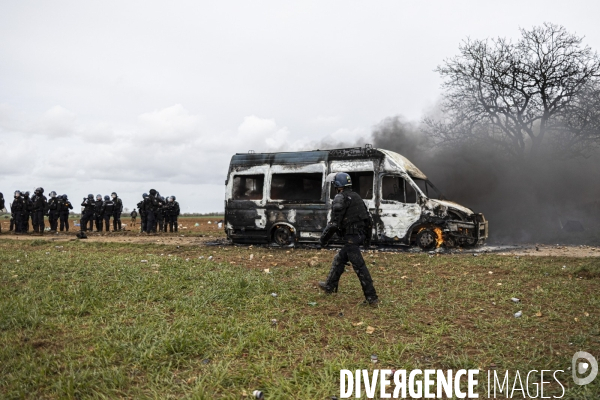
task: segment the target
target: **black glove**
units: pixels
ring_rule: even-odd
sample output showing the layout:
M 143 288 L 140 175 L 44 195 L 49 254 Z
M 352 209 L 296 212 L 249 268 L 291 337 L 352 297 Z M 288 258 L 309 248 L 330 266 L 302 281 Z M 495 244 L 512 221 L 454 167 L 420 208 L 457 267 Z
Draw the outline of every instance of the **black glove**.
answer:
M 322 234 L 319 241 L 321 245 L 321 246 L 325 247 L 329 242 L 333 236 L 338 230 L 338 228 L 337 224 L 333 223 L 328 225 L 327 225 Z

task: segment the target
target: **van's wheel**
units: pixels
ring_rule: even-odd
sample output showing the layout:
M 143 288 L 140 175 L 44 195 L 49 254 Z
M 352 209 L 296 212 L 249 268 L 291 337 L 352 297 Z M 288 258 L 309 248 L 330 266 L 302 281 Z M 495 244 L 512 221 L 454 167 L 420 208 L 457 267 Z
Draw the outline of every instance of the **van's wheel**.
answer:
M 477 239 L 470 237 L 468 238 L 466 238 L 466 239 L 462 245 L 466 248 L 472 248 L 477 246 L 478 244 L 478 243 Z
M 273 239 L 276 244 L 280 246 L 289 246 L 293 244 L 295 236 L 293 230 L 289 226 L 285 225 L 277 225 L 273 234 Z
M 421 249 L 426 251 L 435 249 L 437 243 L 436 239 L 437 237 L 434 231 L 430 229 L 423 229 L 417 234 L 416 243 Z

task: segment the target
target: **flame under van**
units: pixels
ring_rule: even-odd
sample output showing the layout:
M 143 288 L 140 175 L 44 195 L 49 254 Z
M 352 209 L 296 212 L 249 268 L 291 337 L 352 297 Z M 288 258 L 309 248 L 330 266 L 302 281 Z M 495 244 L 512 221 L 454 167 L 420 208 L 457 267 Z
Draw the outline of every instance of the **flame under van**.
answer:
M 384 245 L 395 244 L 416 245 L 427 251 L 443 245 L 447 247 L 482 245 L 488 237 L 488 224 L 482 213 L 475 213 L 468 208 L 447 200 L 417 167 L 404 157 L 392 151 L 373 148 L 368 145 L 364 148 L 351 148 L 294 152 L 268 153 L 238 153 L 232 157 L 226 182 L 225 219 L 224 227 L 228 238 L 235 243 L 265 243 L 277 246 L 293 246 L 299 243 L 317 243 L 330 215 L 331 205 L 335 193 L 327 179 L 328 175 L 338 172 L 347 172 L 351 177 L 354 189 L 362 198 L 374 218 L 373 243 Z

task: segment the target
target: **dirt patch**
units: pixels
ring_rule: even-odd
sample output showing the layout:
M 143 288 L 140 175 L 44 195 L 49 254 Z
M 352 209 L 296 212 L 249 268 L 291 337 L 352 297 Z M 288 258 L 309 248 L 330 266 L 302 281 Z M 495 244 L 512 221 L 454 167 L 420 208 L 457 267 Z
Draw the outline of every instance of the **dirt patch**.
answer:
M 140 221 L 138 217 L 137 226 L 132 226 L 129 217 L 124 217 L 122 221 L 124 225 L 124 231 L 118 232 L 88 232 L 88 242 L 107 242 L 141 244 L 151 244 L 193 246 L 207 246 L 216 244 L 229 246 L 223 227 L 219 227 L 220 217 L 208 218 L 204 217 L 180 218 L 178 232 L 164 232 L 148 235 L 139 232 Z M 600 246 L 574 245 L 551 245 L 529 244 L 527 245 L 515 245 L 485 246 L 472 249 L 452 250 L 451 254 L 460 254 L 477 256 L 483 253 L 491 253 L 499 255 L 512 256 L 581 257 L 600 257 Z M 79 228 L 71 226 L 69 232 L 46 233 L 42 236 L 22 235 L 15 235 L 3 229 L 1 235 L 2 239 L 28 240 L 37 239 L 53 241 L 64 241 L 79 240 L 75 236 Z M 386 254 L 413 252 L 420 254 L 417 248 L 400 247 L 394 248 L 382 248 L 374 249 L 374 257 L 378 258 L 380 254 L 385 259 Z M 257 264 L 263 268 L 276 266 L 270 264 L 268 259 L 262 259 L 263 254 Z M 323 261 L 315 258 L 314 266 Z M 449 252 L 442 251 L 436 254 L 444 255 Z M 406 254 L 409 258 L 414 254 Z M 311 252 L 312 256 L 319 253 Z M 282 266 L 281 260 L 277 266 Z M 73 226 L 73 219 L 69 222 Z M 263 246 L 254 246 L 258 249 Z M 272 249 L 278 251 L 282 249 Z M 328 257 L 326 262 L 330 262 Z

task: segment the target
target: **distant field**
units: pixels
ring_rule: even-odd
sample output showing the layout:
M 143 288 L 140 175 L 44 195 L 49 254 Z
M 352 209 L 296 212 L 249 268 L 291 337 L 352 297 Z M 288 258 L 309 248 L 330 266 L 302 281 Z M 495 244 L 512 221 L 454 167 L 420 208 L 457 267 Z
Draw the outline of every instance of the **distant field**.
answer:
M 218 235 L 218 232 L 222 232 L 222 236 L 225 237 L 224 228 L 218 228 L 218 222 L 222 220 L 224 216 L 185 216 L 178 219 L 179 229 L 181 233 L 196 234 L 201 233 Z M 123 215 L 121 219 L 123 226 L 126 231 L 139 231 L 141 222 L 140 216 L 137 217 L 135 226 L 131 226 L 131 217 Z M 74 234 L 78 232 L 81 227 L 74 225 L 80 222 L 80 215 L 70 215 L 69 222 L 69 231 Z M 2 232 L 9 232 L 10 220 L 0 217 L 0 222 L 2 225 Z M 49 229 L 50 225 L 47 216 L 45 219 L 45 227 Z M 30 221 L 29 231 L 32 232 L 33 228 Z M 112 217 L 109 224 L 112 231 Z
M 378 252 L 365 255 L 382 301 L 378 309 L 363 307 L 359 283 L 353 271 L 343 275 L 338 295 L 324 296 L 314 284 L 326 276 L 334 252 L 325 250 L 279 250 L 253 247 L 138 244 L 74 241 L 52 242 L 45 239 L 4 240 L 0 240 L 0 398 L 11 399 L 151 398 L 156 399 L 238 399 L 258 388 L 264 391 L 267 399 L 324 399 L 339 395 L 339 369 L 473 368 L 502 370 L 563 369 L 562 383 L 569 385 L 566 399 L 598 399 L 600 379 L 584 387 L 574 387 L 568 368 L 575 350 L 586 350 L 600 359 L 600 262 L 598 258 L 519 257 L 492 255 L 438 255 Z M 195 234 L 225 235 L 210 224 L 201 224 Z M 379 364 L 371 363 L 371 354 L 378 355 Z M 515 312 L 522 310 L 523 318 L 513 318 Z M 510 301 L 511 296 L 522 300 L 517 304 Z

